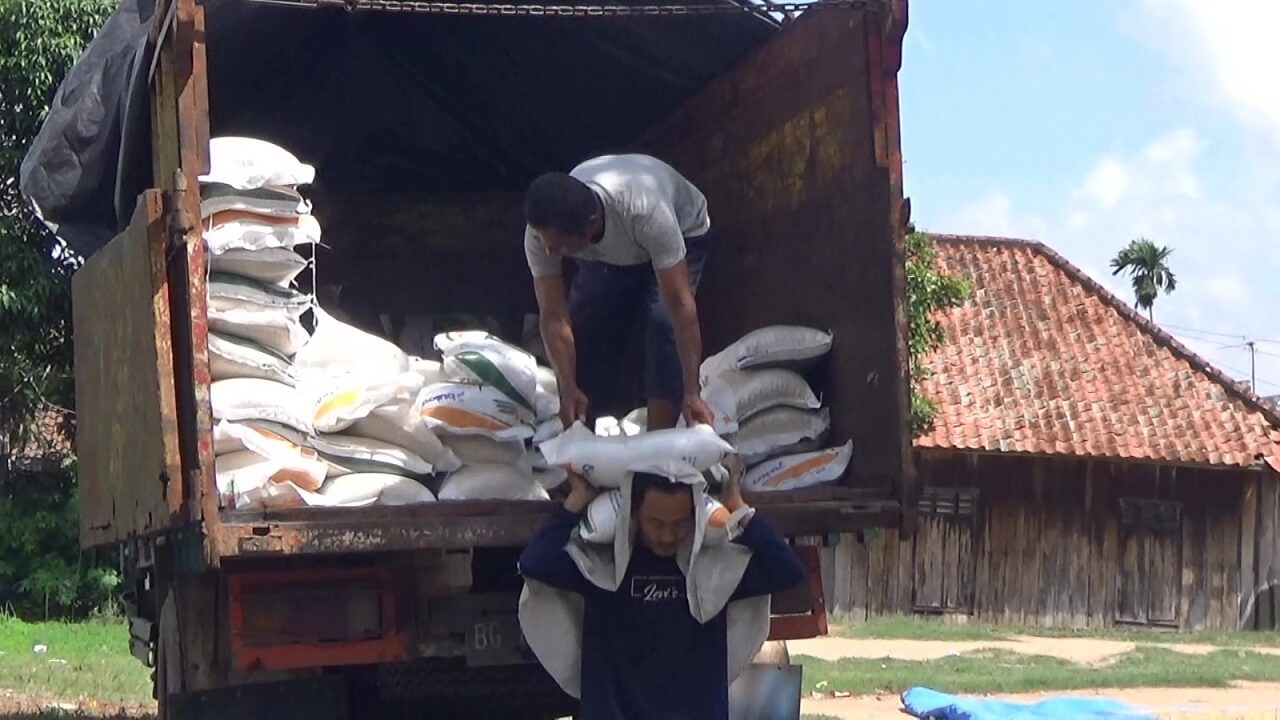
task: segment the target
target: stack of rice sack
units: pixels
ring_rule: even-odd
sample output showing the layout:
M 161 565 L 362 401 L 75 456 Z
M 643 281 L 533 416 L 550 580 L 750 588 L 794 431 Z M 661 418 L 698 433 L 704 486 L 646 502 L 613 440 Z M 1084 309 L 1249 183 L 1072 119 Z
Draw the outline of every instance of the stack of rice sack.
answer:
M 723 351 L 705 360 L 700 371 L 703 395 L 716 417 L 716 429 L 734 445 L 748 469 L 743 481 L 744 490 L 757 492 L 792 490 L 838 481 L 849 465 L 853 443 L 823 449 L 830 427 L 829 412 L 799 373 L 811 367 L 830 350 L 833 335 L 824 331 L 798 326 L 771 326 L 749 333 Z
M 201 177 L 201 215 L 209 262 L 208 303 L 210 367 L 214 380 L 233 378 L 258 378 L 293 386 L 298 381 L 291 360 L 308 339 L 300 318 L 311 305 L 311 297 L 294 289 L 294 280 L 309 264 L 298 249 L 320 242 L 320 227 L 296 187 L 312 182 L 315 170 L 276 145 L 252 138 L 214 138 L 210 144 L 210 173 Z
M 462 465 L 442 479 L 439 490 L 440 500 L 500 499 L 505 500 L 548 499 L 548 490 L 565 480 L 563 471 L 552 467 L 527 443 L 559 434 L 558 402 L 553 373 L 539 367 L 532 355 L 484 331 L 463 331 L 438 334 L 433 341 L 442 358 L 441 381 L 428 385 L 423 392 L 420 410 L 422 418 Z
M 439 363 L 409 357 L 393 344 L 341 322 L 317 307 L 315 311 L 315 334 L 295 359 L 300 379 L 298 394 L 313 432 L 305 441 L 328 466 L 328 478 L 319 493 L 331 504 L 349 506 L 373 504 L 393 505 L 432 501 L 435 497 L 424 484 L 434 472 L 455 469 L 459 462 L 422 421 L 419 411 L 423 388 L 439 377 Z
M 601 435 L 592 432 L 579 422 L 567 431 L 539 445 L 539 450 L 549 464 L 578 474 L 603 491 L 590 504 L 579 525 L 578 534 L 586 543 L 613 544 L 622 506 L 622 487 L 624 479 L 636 468 L 657 468 L 677 464 L 723 479 L 724 470 L 721 464 L 735 449 L 710 427 L 702 425 L 691 428 L 679 428 L 624 434 Z M 730 512 L 714 499 L 705 495 L 708 516 L 706 544 L 714 546 L 729 542 Z
M 202 229 L 209 263 L 208 294 L 209 347 L 218 485 L 224 507 L 291 506 L 305 504 L 307 495 L 318 491 L 326 475 L 326 465 L 303 443 L 312 428 L 297 390 L 298 376 L 293 359 L 309 339 L 300 319 L 310 306 L 312 298 L 294 288 L 294 280 L 308 265 L 297 249 L 318 243 L 321 231 L 296 187 L 312 182 L 315 170 L 278 146 L 251 138 L 223 137 L 210 142 L 210 172 L 200 178 Z

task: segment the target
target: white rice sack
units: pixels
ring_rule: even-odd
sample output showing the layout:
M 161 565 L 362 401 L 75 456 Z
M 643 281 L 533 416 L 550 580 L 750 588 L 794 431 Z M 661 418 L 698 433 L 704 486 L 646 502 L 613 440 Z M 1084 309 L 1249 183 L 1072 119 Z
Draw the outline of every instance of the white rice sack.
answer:
M 749 469 L 743 479 L 743 489 L 752 492 L 760 492 L 794 490 L 837 481 L 844 473 L 851 459 L 852 445 L 851 441 L 842 446 L 814 452 L 791 455 L 773 459 L 757 465 Z
M 312 206 L 295 189 L 282 187 L 272 188 L 238 189 L 226 184 L 206 183 L 201 186 L 200 216 L 205 223 L 211 223 L 215 217 L 231 212 L 239 212 L 260 216 L 287 218 L 304 216 L 311 212 Z
M 439 361 L 412 356 L 409 356 L 409 370 L 418 374 L 423 378 L 423 386 L 427 386 L 446 381 L 442 365 Z
M 245 137 L 226 136 L 209 139 L 209 172 L 197 178 L 203 183 L 219 183 L 229 185 L 239 189 L 307 185 L 314 181 L 315 171 L 314 167 L 301 162 L 292 153 L 273 143 L 260 139 Z
M 446 477 L 439 490 L 439 500 L 479 500 L 484 499 L 507 500 L 548 500 L 549 496 L 546 490 L 538 484 L 528 469 L 507 465 L 467 465 Z
M 421 417 L 416 401 L 394 403 L 375 409 L 365 417 L 358 420 L 346 430 L 346 434 L 380 441 L 404 448 L 420 456 L 430 464 L 435 472 L 450 472 L 462 465 L 455 453 L 443 444 L 440 439 L 426 424 Z
M 544 421 L 558 417 L 560 410 L 560 400 L 557 394 L 544 391 L 540 385 L 535 392 L 535 400 L 534 404 L 535 416 L 538 421 Z
M 790 407 L 800 409 L 817 410 L 822 404 L 808 384 L 798 373 L 784 369 L 767 369 L 763 370 L 733 371 L 724 373 L 713 379 L 703 391 L 703 398 L 718 415 L 722 414 L 733 419 L 739 425 L 754 415 L 774 407 Z
M 304 433 L 312 432 L 311 415 L 306 404 L 294 387 L 270 380 L 251 378 L 233 378 L 213 382 L 210 387 L 210 394 L 213 418 L 217 420 L 239 421 L 260 420 L 282 424 Z
M 392 506 L 432 502 L 436 497 L 424 486 L 413 478 L 385 473 L 355 473 L 329 479 L 318 492 L 335 506 L 354 507 L 373 505 Z
M 273 310 L 299 317 L 311 306 L 311 297 L 293 289 L 264 284 L 245 277 L 223 273 L 212 273 L 208 281 L 209 307 L 220 311 L 231 310 Z
M 598 416 L 595 421 L 594 432 L 597 436 L 610 438 L 623 436 L 622 429 L 618 419 L 612 416 Z
M 416 397 L 422 388 L 422 377 L 416 373 L 407 372 L 392 376 L 377 377 L 346 375 L 321 380 L 313 379 L 302 386 L 303 393 L 311 399 L 313 411 L 312 423 L 316 432 L 329 433 L 343 431 L 378 408 L 395 402 L 406 403 Z
M 276 423 L 263 421 L 253 421 L 231 422 L 224 420 L 218 420 L 213 427 L 214 455 L 222 455 L 244 450 L 251 450 L 263 455 L 270 455 L 270 451 L 264 449 L 273 447 L 302 454 L 310 451 L 305 445 L 305 439 L 302 433 L 290 427 Z
M 742 423 L 739 430 L 729 441 L 735 445 L 744 463 L 750 467 L 770 457 L 782 454 L 793 454 L 817 449 L 825 438 L 830 426 L 830 418 L 828 409 L 810 411 L 781 406 L 757 414 Z
M 433 345 L 442 353 L 444 374 L 448 380 L 477 382 L 495 388 L 531 413 L 535 412 L 537 381 L 537 363 L 532 355 L 483 331 L 464 331 L 438 334 Z
M 590 502 L 578 525 L 579 536 L 586 542 L 601 544 L 613 543 L 615 537 L 618 518 L 621 511 L 622 494 L 620 490 L 611 490 L 601 493 Z
M 537 419 L 541 421 L 557 416 L 560 411 L 560 401 L 557 378 L 553 369 L 547 367 L 537 366 L 536 371 L 535 413 Z
M 365 471 L 372 472 L 390 472 L 394 474 L 424 475 L 432 472 L 433 468 L 425 459 L 404 448 L 381 441 L 342 434 L 316 435 L 310 439 L 311 446 L 341 474 Z
M 536 426 L 532 439 L 535 444 L 547 441 L 561 434 L 564 430 L 563 423 L 557 416 L 541 422 Z
M 220 498 L 224 508 L 244 509 L 276 498 L 274 493 L 251 494 L 269 484 L 290 484 L 304 490 L 313 491 L 321 487 L 327 471 L 327 465 L 313 456 L 284 452 L 277 452 L 268 457 L 247 449 L 215 458 L 215 476 Z
M 440 434 L 439 438 L 442 444 L 453 453 L 459 462 L 464 465 L 487 465 L 492 464 L 519 465 L 526 459 L 526 452 L 523 442 L 519 440 L 500 441 L 486 436 L 474 435 Z
M 296 385 L 297 378 L 291 363 L 287 358 L 266 347 L 251 341 L 211 332 L 208 337 L 209 362 L 211 377 L 214 381 L 232 378 L 257 378 L 271 380 L 289 385 Z
M 532 412 L 513 401 L 505 394 L 492 386 L 458 382 L 436 383 L 424 389 L 419 411 L 429 427 L 442 434 L 480 435 L 499 440 L 524 440 L 531 437 L 534 430 Z
M 307 343 L 309 337 L 300 320 L 300 314 L 284 308 L 240 308 L 220 309 L 211 306 L 208 311 L 209 329 L 224 335 L 241 338 L 254 342 L 286 357 L 291 357 Z
M 221 253 L 213 253 L 210 257 L 210 268 L 212 272 L 232 274 L 251 278 L 270 285 L 287 286 L 307 267 L 308 260 L 292 250 L 283 248 L 250 249 L 228 249 Z
M 612 543 L 615 537 L 621 505 L 622 495 L 620 490 L 610 490 L 600 494 L 589 504 L 578 526 L 579 536 L 586 542 L 602 544 Z M 731 514 L 720 502 L 709 496 L 703 496 L 707 509 L 707 525 L 704 537 L 704 546 L 719 546 L 729 542 L 731 534 L 729 528 Z
M 303 490 L 292 483 L 283 483 L 267 482 L 257 487 L 237 493 L 232 497 L 224 498 L 224 508 L 246 511 L 274 510 L 307 507 L 324 503 L 318 494 Z
M 545 366 L 538 366 L 536 369 L 536 381 L 537 389 L 558 399 L 559 395 L 557 377 L 553 369 Z
M 692 428 L 680 428 L 652 431 L 632 437 L 598 437 L 580 423 L 576 424 L 558 437 L 541 444 L 539 448 L 549 465 L 558 466 L 579 474 L 596 486 L 606 488 L 619 488 L 627 473 L 648 467 L 670 463 L 681 462 L 700 472 L 709 468 L 734 452 L 733 448 L 709 426 L 699 425 Z
M 647 407 L 641 407 L 632 411 L 622 418 L 619 423 L 623 434 L 627 436 L 631 436 L 638 435 L 647 431 L 648 422 L 647 411 Z
M 267 215 L 239 210 L 228 210 L 212 214 L 204 220 L 203 237 L 211 254 L 216 255 L 232 251 L 254 251 L 274 249 L 291 250 L 301 245 L 312 245 L 320 242 L 321 228 L 312 215 Z
M 558 487 L 567 481 L 568 476 L 567 472 L 561 468 L 548 467 L 546 468 L 539 468 L 535 467 L 532 471 L 535 482 L 545 490 L 549 491 Z
M 310 340 L 294 357 L 294 363 L 301 379 L 306 380 L 312 377 L 328 379 L 350 374 L 366 377 L 386 377 L 397 376 L 410 370 L 409 357 L 394 344 L 338 320 L 317 305 L 314 309 L 316 328 Z
M 702 364 L 700 374 L 703 384 L 723 372 L 753 368 L 784 367 L 802 370 L 830 351 L 833 339 L 831 332 L 800 326 L 777 325 L 759 329 L 747 334 L 722 351 L 706 359 Z

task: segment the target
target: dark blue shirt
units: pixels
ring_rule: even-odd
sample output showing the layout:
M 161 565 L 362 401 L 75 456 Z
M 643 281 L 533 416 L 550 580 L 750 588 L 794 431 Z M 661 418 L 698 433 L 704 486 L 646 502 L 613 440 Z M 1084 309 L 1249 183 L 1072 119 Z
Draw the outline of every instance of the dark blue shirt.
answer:
M 606 592 L 585 579 L 564 549 L 580 517 L 560 507 L 522 553 L 519 566 L 524 576 L 583 596 L 584 604 L 580 720 L 728 720 L 728 677 L 726 611 L 702 625 L 692 617 L 686 595 L 686 581 L 674 558 L 659 558 L 637 542 L 623 583 L 616 592 Z M 805 578 L 805 570 L 791 547 L 762 517 L 754 517 L 736 541 L 754 550 L 733 600 L 769 594 L 793 587 Z

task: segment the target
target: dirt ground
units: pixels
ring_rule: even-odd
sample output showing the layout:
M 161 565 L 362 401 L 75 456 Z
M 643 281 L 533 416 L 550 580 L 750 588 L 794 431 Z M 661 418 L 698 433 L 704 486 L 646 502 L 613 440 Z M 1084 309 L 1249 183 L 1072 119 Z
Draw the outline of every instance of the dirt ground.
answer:
M 1084 665 L 1101 665 L 1136 649 L 1133 642 L 1082 638 L 1049 638 L 1016 636 L 1008 640 L 992 641 L 938 641 L 867 639 L 824 637 L 807 640 L 790 641 L 787 646 L 792 655 L 805 655 L 831 661 L 847 658 L 876 659 L 885 658 L 916 661 L 935 660 L 951 655 L 989 649 L 995 649 L 1024 654 L 1055 657 Z M 1190 654 L 1205 654 L 1221 648 L 1206 645 L 1186 644 L 1154 644 L 1174 651 Z M 1280 656 L 1280 648 L 1250 647 L 1250 651 Z
M 1045 638 L 1016 636 L 1008 640 L 968 642 L 856 639 L 828 637 L 788 642 L 791 656 L 804 655 L 832 661 L 849 658 L 925 661 L 986 649 L 996 649 L 1025 654 L 1054 657 L 1085 665 L 1103 665 L 1135 649 L 1133 642 L 1079 638 Z M 1196 688 L 1180 689 L 1160 688 L 1114 689 L 1065 693 L 1035 693 L 1020 695 L 1001 695 L 1002 700 L 1035 701 L 1050 695 L 1103 695 L 1146 708 L 1169 720 L 1280 719 L 1280 683 L 1238 683 L 1232 688 Z M 884 720 L 905 718 L 898 695 L 886 694 L 840 698 L 805 698 L 802 704 L 802 712 L 848 719 Z M 1220 648 L 1195 644 L 1160 644 L 1164 648 L 1188 654 L 1206 654 Z M 1280 656 L 1280 648 L 1254 647 L 1251 651 Z
M 0 719 L 14 718 L 21 719 L 65 716 L 70 718 L 80 716 L 95 718 L 135 718 L 144 717 L 155 712 L 154 704 L 135 704 L 124 706 L 87 699 L 76 701 L 18 694 L 14 691 L 0 689 Z
M 1163 720 L 1275 720 L 1280 717 L 1280 683 L 1239 683 L 1233 688 L 1193 689 L 1148 688 L 1120 690 L 1083 691 L 1068 693 L 1036 693 L 1020 695 L 1000 695 L 1002 699 L 1033 702 L 1049 695 L 1102 695 L 1152 710 Z M 803 699 L 801 712 L 854 720 L 902 720 L 908 716 L 902 712 L 900 698 L 894 694 L 843 698 Z

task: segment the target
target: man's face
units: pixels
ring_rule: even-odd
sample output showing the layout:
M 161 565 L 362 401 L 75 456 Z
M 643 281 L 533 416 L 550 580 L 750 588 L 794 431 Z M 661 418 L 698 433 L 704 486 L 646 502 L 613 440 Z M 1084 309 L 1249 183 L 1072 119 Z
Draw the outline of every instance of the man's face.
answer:
M 543 245 L 550 256 L 566 256 L 575 254 L 586 248 L 589 242 L 585 231 L 575 234 L 567 233 L 555 228 L 542 228 L 534 227 L 533 232 L 535 236 Z
M 692 494 L 688 489 L 682 488 L 671 492 L 654 489 L 647 491 L 637 512 L 640 541 L 646 548 L 659 557 L 673 557 L 682 543 L 693 532 L 694 520 Z

